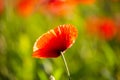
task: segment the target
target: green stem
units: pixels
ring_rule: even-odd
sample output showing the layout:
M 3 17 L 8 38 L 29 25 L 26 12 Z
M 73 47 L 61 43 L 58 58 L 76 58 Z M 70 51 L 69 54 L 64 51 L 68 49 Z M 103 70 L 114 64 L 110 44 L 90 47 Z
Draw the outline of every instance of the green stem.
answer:
M 68 77 L 68 80 L 72 80 L 70 78 L 70 74 L 67 64 L 66 60 L 64 56 L 63 52 L 61 52 L 61 55 L 66 68 Z

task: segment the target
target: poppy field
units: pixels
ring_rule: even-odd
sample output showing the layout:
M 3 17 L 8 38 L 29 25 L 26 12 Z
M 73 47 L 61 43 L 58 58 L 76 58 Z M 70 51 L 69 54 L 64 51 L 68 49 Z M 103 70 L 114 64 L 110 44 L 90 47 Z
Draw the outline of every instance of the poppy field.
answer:
M 0 0 L 0 80 L 120 80 L 120 0 Z

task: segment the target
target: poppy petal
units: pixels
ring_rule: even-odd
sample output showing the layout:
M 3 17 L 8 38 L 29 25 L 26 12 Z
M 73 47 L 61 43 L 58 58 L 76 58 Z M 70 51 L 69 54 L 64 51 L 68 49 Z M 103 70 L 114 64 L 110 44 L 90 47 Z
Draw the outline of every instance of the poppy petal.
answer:
M 67 24 L 65 25 L 61 25 L 54 29 L 52 29 L 38 38 L 35 43 L 33 49 L 33 57 L 42 58 L 54 58 L 59 56 L 60 54 L 60 52 L 62 52 L 66 50 L 66 49 L 71 47 L 73 43 L 74 43 L 77 36 L 77 30 L 73 25 Z

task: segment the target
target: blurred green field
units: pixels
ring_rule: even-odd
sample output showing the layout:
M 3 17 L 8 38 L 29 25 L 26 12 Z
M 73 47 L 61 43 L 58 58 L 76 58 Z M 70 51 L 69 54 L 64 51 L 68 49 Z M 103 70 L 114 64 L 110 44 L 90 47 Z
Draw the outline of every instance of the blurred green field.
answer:
M 31 9 L 31 5 L 28 5 L 28 12 L 22 13 L 26 15 L 20 15 L 18 11 L 17 13 L 18 8 L 16 7 L 15 2 L 21 0 L 0 0 L 0 80 L 49 80 L 50 75 L 54 76 L 56 80 L 67 80 L 67 75 L 65 67 L 62 59 L 61 56 L 57 58 L 47 59 L 37 59 L 32 57 L 34 43 L 39 36 L 51 29 L 52 29 L 57 26 L 64 24 L 71 24 L 75 26 L 78 30 L 78 37 L 72 47 L 66 51 L 65 55 L 71 75 L 71 80 L 120 80 L 120 1 L 118 0 L 97 0 L 93 3 L 87 4 L 77 4 L 68 11 L 67 8 L 65 14 L 59 15 L 54 12 L 50 13 L 46 11 L 46 13 L 44 7 L 42 11 L 37 11 L 29 12 L 29 9 Z M 108 26 L 108 28 L 104 30 L 104 28 L 99 33 L 96 29 L 98 24 L 102 24 L 102 20 L 104 24 L 104 17 L 106 21 L 107 19 L 108 21 L 108 25 L 105 21 L 105 27 Z M 100 18 L 100 23 L 96 21 Z M 104 34 L 100 33 L 103 31 Z M 111 27 L 109 28 L 112 24 L 112 29 Z M 110 18 L 110 22 L 109 24 L 109 20 Z M 41 5 L 38 6 L 41 7 Z M 28 3 L 24 4 L 25 5 Z M 59 6 L 58 9 L 60 8 Z

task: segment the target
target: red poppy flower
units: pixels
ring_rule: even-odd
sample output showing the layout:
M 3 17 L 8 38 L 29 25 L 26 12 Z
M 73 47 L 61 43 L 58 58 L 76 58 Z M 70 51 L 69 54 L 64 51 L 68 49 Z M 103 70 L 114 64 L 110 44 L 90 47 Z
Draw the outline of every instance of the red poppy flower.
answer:
M 61 52 L 65 51 L 66 49 L 71 47 L 73 43 L 74 43 L 77 36 L 77 29 L 72 25 L 66 24 L 68 25 L 61 25 L 57 27 L 54 29 L 52 29 L 38 38 L 34 45 L 33 50 L 33 55 L 31 56 L 38 58 L 54 58 L 60 56 Z
M 23 16 L 27 16 L 31 14 L 32 14 L 35 9 L 35 8 L 37 1 L 38 0 L 20 0 L 17 5 L 17 10 L 19 14 Z

